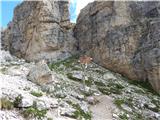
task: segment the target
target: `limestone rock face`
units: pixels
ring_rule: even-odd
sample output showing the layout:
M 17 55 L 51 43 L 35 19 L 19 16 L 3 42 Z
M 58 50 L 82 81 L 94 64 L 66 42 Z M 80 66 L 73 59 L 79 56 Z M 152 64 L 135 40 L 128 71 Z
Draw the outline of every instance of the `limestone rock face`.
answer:
M 82 9 L 80 14 L 78 18 L 76 26 L 74 30 L 74 35 L 78 42 L 78 47 L 80 51 L 86 52 L 92 56 L 94 61 L 109 69 L 122 74 L 126 76 L 131 79 L 136 80 L 149 81 L 153 87 L 156 91 L 160 91 L 160 2 L 135 2 L 131 1 L 126 2 L 114 1 L 97 1 L 87 5 L 86 7 Z
M 23 2 L 15 8 L 14 12 L 14 16 L 13 20 L 9 23 L 8 28 L 2 32 L 2 45 L 4 49 L 10 50 L 11 53 L 19 57 L 22 57 L 29 61 L 45 59 L 50 60 L 48 61 L 54 60 L 63 59 L 69 56 L 74 53 L 75 40 L 72 34 L 73 34 L 72 29 L 75 26 L 70 22 L 69 18 L 68 1 L 67 1 L 42 0 L 44 1 L 25 1 Z

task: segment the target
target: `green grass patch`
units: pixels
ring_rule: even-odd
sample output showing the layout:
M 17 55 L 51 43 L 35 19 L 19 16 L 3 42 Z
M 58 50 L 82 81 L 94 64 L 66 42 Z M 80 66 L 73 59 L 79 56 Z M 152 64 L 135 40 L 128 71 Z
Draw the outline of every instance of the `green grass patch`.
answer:
M 97 85 L 99 91 L 104 94 L 109 95 L 113 93 L 114 94 L 121 94 L 121 92 L 124 87 L 125 86 L 123 86 L 120 84 L 111 82 L 107 84 L 104 83 L 99 81 L 94 81 L 95 85 Z
M 81 71 L 83 69 L 79 67 L 74 67 L 76 66 L 72 67 L 72 70 L 75 71 Z
M 1 73 L 5 74 L 7 70 L 8 69 L 4 67 L 0 69 L 0 73 Z
M 101 74 L 102 76 L 105 72 L 101 70 L 97 69 L 93 71 L 96 71 L 94 72 Z
M 89 80 L 85 80 L 85 84 L 90 87 L 93 83 L 92 84 L 92 80 L 88 79 Z
M 133 97 L 131 97 L 125 100 L 125 104 L 126 104 L 130 107 L 132 108 L 134 106 L 133 103 Z
M 125 113 L 121 114 L 118 116 L 122 119 L 120 120 L 128 120 L 127 114 Z
M 33 96 L 40 97 L 44 95 L 40 92 L 32 91 L 30 92 Z
M 134 89 L 135 93 L 144 94 L 145 94 L 145 90 L 144 92 L 142 88 L 140 88 L 136 89 L 138 88 Z
M 22 112 L 22 113 L 25 118 L 37 118 L 39 120 L 43 120 L 44 117 L 46 117 L 47 110 L 38 110 L 38 109 L 34 107 L 30 107 L 26 109 Z
M 54 120 L 51 118 L 47 118 L 47 120 Z
M 132 120 L 144 120 L 144 116 L 143 118 L 142 114 L 138 113 L 135 114 L 135 119 Z
M 110 95 L 111 93 L 109 88 L 105 87 L 98 87 L 98 90 L 102 93 L 106 95 Z
M 74 81 L 78 82 L 83 83 L 83 80 L 75 77 L 73 77 L 72 73 L 68 73 L 66 74 L 68 78 Z M 85 80 L 85 85 L 90 86 L 94 83 L 91 82 L 93 81 L 89 76 L 88 80 Z
M 121 108 L 121 105 L 125 103 L 126 102 L 122 99 L 115 99 L 114 102 L 115 105 L 117 105 L 117 107 Z
M 131 84 L 139 87 L 146 91 L 150 92 L 155 95 L 160 96 L 160 94 L 156 92 L 148 81 L 144 81 L 130 80 L 126 79 L 128 78 L 123 77 L 124 80 Z M 139 92 L 140 92 L 140 91 L 139 90 Z
M 48 64 L 48 65 L 51 70 L 55 69 L 53 70 L 61 70 L 63 69 L 59 69 L 59 68 L 61 64 L 65 66 L 66 68 L 73 67 L 73 64 L 77 62 L 79 57 L 79 55 L 74 55 L 76 56 L 73 56 L 61 61 L 55 62 Z
M 109 95 L 113 93 L 114 94 L 121 94 L 121 89 L 118 89 L 118 88 L 114 86 L 108 86 L 110 85 L 103 87 L 99 87 L 98 85 L 98 90 L 102 93 L 106 95 Z
M 78 82 L 82 82 L 82 80 L 78 78 L 74 77 L 73 77 L 72 73 L 68 73 L 66 74 L 68 78 L 74 81 Z
M 80 89 L 81 92 L 85 97 L 92 96 L 94 92 L 90 89 L 89 91 L 81 90 Z
M 95 85 L 99 86 L 100 87 L 105 87 L 106 85 L 102 82 L 98 81 L 94 81 Z
M 73 117 L 72 115 L 73 118 L 83 120 L 81 119 L 87 120 L 91 120 L 91 116 L 92 118 L 91 113 L 92 112 L 85 112 L 81 109 L 80 105 L 76 104 L 74 104 L 70 101 L 67 102 L 71 105 L 72 105 L 73 108 L 77 110 L 75 111 Z
M 125 87 L 118 83 L 111 83 L 113 82 L 110 83 L 106 86 L 110 87 L 108 86 L 113 87 L 116 89 L 120 89 L 120 90 L 124 88 Z
M 2 98 L 0 99 L 1 105 L 1 109 L 4 110 L 10 110 L 14 108 L 14 106 L 13 102 L 12 102 L 6 98 Z
M 103 85 L 102 83 L 98 83 L 100 85 L 98 86 L 98 90 L 104 94 L 109 95 L 113 93 L 113 94 L 121 94 L 122 90 L 124 87 L 121 85 L 117 83 L 110 83 L 105 86 L 105 85 Z M 96 83 L 97 84 L 97 83 Z M 102 86 L 102 87 L 101 87 Z

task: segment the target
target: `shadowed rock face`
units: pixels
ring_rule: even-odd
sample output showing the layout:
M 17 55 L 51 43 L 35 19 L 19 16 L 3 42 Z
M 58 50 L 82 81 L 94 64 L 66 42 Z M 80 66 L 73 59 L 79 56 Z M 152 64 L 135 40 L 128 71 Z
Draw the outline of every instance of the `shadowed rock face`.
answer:
M 76 26 L 74 30 L 74 35 L 78 42 L 78 47 L 81 51 L 86 52 L 92 56 L 94 61 L 109 69 L 122 74 L 126 76 L 131 79 L 136 80 L 149 81 L 155 90 L 158 91 L 160 90 L 160 2 L 124 2 L 102 1 L 100 2 L 94 2 L 89 4 L 83 9 L 82 9 L 80 14 L 78 18 Z
M 19 57 L 22 57 L 30 61 L 44 59 L 46 59 L 50 61 L 53 60 L 63 59 L 71 55 L 75 50 L 74 48 L 75 40 L 72 36 L 72 32 L 73 24 L 71 24 L 69 19 L 68 2 L 66 1 L 58 1 L 49 0 L 45 1 L 25 1 L 23 2 L 15 8 L 14 13 L 14 17 L 12 21 L 8 26 L 8 27 L 2 34 L 2 44 L 3 48 L 10 50 L 11 53 Z

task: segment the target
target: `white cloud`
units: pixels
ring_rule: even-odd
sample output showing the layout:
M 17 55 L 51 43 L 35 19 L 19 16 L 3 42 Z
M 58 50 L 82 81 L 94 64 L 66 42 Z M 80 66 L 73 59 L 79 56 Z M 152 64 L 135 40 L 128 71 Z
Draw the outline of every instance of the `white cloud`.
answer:
M 81 9 L 85 7 L 89 2 L 93 2 L 95 0 L 76 0 L 77 2 L 76 6 L 77 4 L 76 9 L 76 15 L 79 15 Z

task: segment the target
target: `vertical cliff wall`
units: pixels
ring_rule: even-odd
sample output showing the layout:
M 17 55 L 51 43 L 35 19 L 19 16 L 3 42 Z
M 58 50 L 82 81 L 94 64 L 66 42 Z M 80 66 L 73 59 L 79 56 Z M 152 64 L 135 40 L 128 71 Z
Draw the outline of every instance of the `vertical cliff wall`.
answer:
M 80 14 L 78 18 L 76 26 L 74 30 L 74 34 L 76 38 L 78 43 L 78 47 L 80 51 L 86 52 L 92 56 L 95 62 L 102 65 L 109 69 L 122 74 L 126 76 L 131 79 L 136 80 L 149 81 L 153 87 L 156 91 L 160 91 L 160 2 L 142 2 L 138 2 L 132 1 L 128 2 L 112 1 L 102 1 L 100 2 L 94 2 L 89 4 L 83 9 L 82 9 Z
M 72 34 L 73 34 L 72 29 L 74 25 L 70 23 L 69 17 L 68 2 L 69 1 L 67 1 L 42 0 L 44 1 L 25 1 L 23 2 L 15 8 L 14 12 L 14 16 L 13 20 L 9 23 L 8 27 L 2 34 L 2 45 L 4 49 L 8 49 L 11 53 L 19 57 L 22 57 L 30 61 L 44 59 L 46 59 L 50 61 L 53 60 L 63 59 L 69 56 L 75 52 L 75 40 Z

